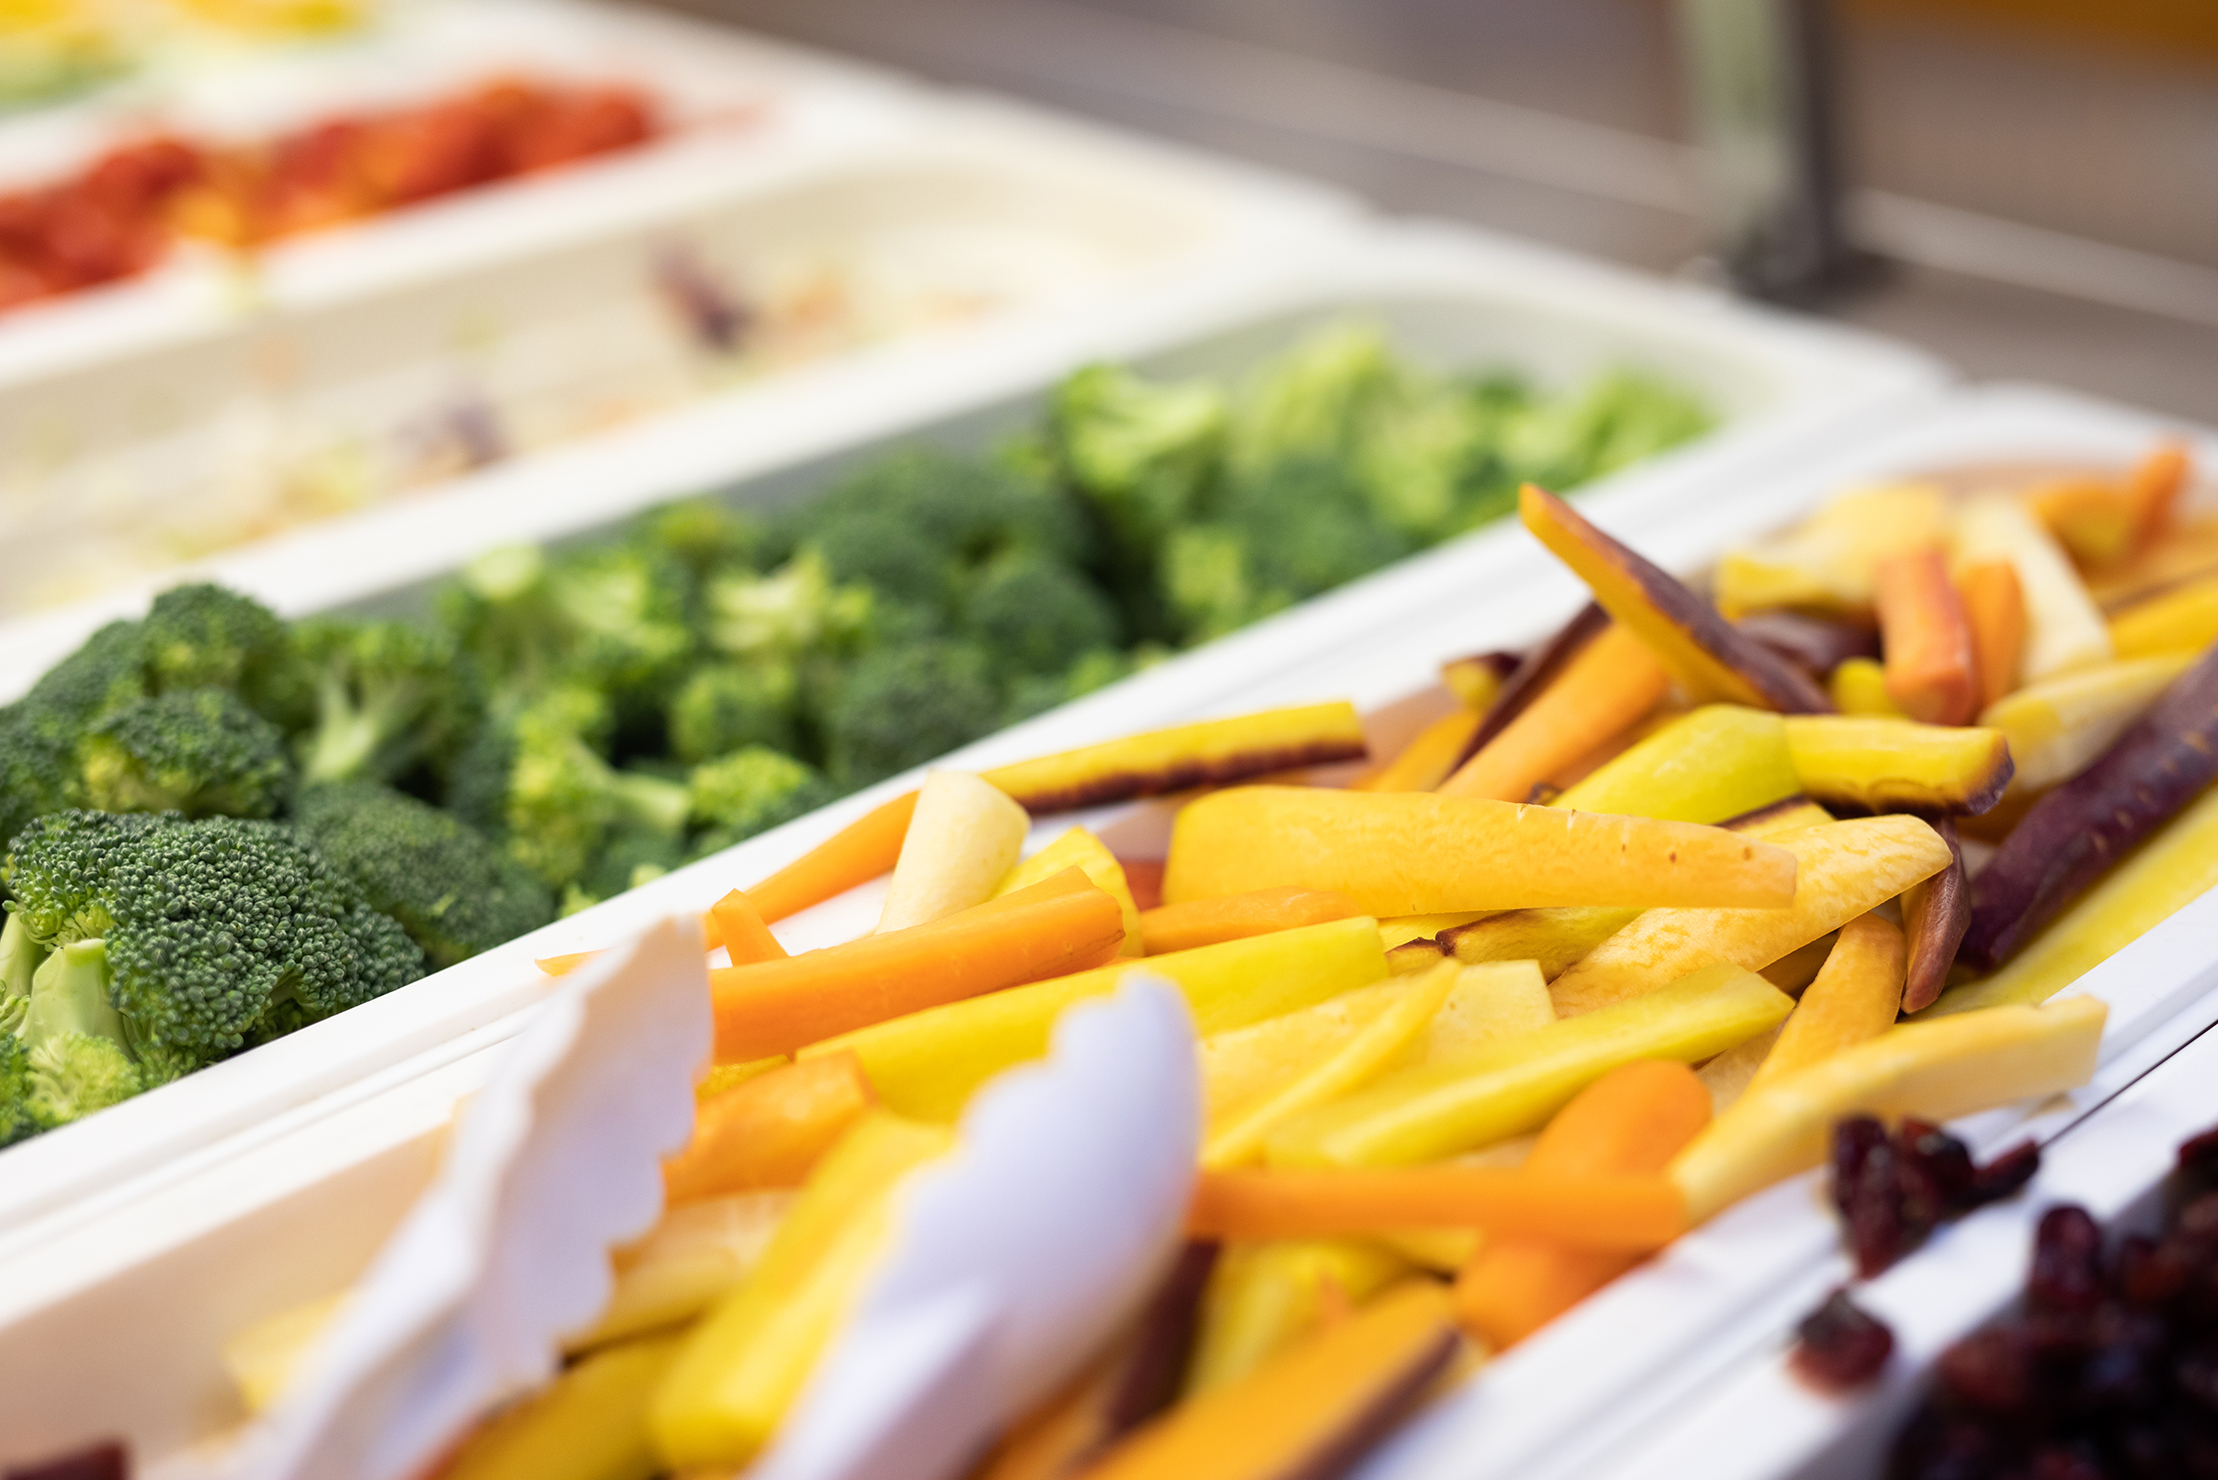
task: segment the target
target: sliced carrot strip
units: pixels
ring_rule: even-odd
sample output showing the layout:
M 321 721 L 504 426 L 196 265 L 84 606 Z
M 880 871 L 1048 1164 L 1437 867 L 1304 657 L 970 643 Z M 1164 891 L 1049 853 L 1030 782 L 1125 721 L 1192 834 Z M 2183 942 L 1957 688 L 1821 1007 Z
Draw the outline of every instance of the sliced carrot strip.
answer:
M 781 920 L 893 870 L 919 796 L 913 790 L 884 803 L 747 892 L 765 923 Z
M 1978 691 L 1978 704 L 1980 711 L 2016 690 L 2026 634 L 2026 613 L 2023 594 L 2015 566 L 2007 561 L 1988 561 L 1967 566 L 1958 577 L 1961 599 L 1971 636 Z
M 1041 883 L 934 922 L 779 959 L 711 971 L 718 1061 L 746 1060 L 783 1052 L 936 1005 L 1106 963 L 1123 938 L 1122 913 L 1117 900 L 1074 867 Z
M 1671 679 L 1662 665 L 1632 629 L 1614 623 L 1572 657 L 1558 678 L 1438 788 L 1441 793 L 1524 803 L 1535 785 L 1582 759 L 1643 718 L 1665 695 Z
M 1695 1071 L 1675 1062 L 1642 1061 L 1620 1067 L 1588 1086 L 1549 1121 L 1523 1166 L 1528 1172 L 1591 1176 L 1661 1174 L 1671 1160 L 1711 1119 L 1709 1092 Z M 1458 1278 L 1455 1295 L 1458 1318 L 1466 1329 L 1501 1348 L 1529 1335 L 1633 1266 L 1639 1257 L 1628 1252 L 1577 1248 L 1549 1240 L 1512 1238 L 1488 1241 Z
M 1157 907 L 1140 916 L 1140 931 L 1146 954 L 1154 955 L 1362 915 L 1363 911 L 1341 894 L 1297 888 L 1275 888 Z
M 1339 1474 L 1392 1426 L 1451 1361 L 1457 1348 L 1445 1293 L 1429 1280 L 1414 1280 L 1397 1287 L 1365 1307 L 1272 1358 L 1242 1379 L 1183 1403 L 1083 1473 L 1091 1480 L 1287 1480 Z
M 722 940 L 734 966 L 788 957 L 788 953 L 772 934 L 755 904 L 746 893 L 736 889 L 729 892 L 708 912 L 716 931 L 713 938 Z
M 1355 789 L 1382 791 L 1430 791 L 1439 785 L 1456 767 L 1485 719 L 1479 711 L 1461 707 L 1426 726 L 1387 764 L 1355 784 Z
M 1948 578 L 1946 559 L 1938 548 L 1931 547 L 1884 557 L 1875 566 L 1875 602 L 1881 623 L 1887 693 L 1909 715 L 1927 723 L 1959 725 L 1971 720 L 1977 702 L 1971 634 L 1962 600 Z
M 1683 1201 L 1668 1179 L 1660 1176 L 1569 1176 L 1528 1170 L 1442 1164 L 1409 1168 L 1225 1170 L 1200 1172 L 1188 1214 L 1188 1232 L 1197 1237 L 1268 1239 L 1370 1234 L 1402 1228 L 1473 1227 L 1500 1234 L 1544 1237 L 1578 1247 L 1639 1252 L 1664 1246 L 1688 1227 Z
M 850 1052 L 805 1059 L 775 1068 L 697 1104 L 693 1137 L 684 1150 L 664 1162 L 665 1200 L 672 1204 L 753 1189 L 800 1186 L 818 1159 L 876 1100 L 858 1058 Z
M 2127 495 L 2135 510 L 2137 543 L 2144 547 L 2152 543 L 2170 527 L 2190 471 L 2189 454 L 2184 444 L 2176 441 L 2162 444 L 2135 466 L 2127 478 Z
M 536 959 L 535 964 L 542 972 L 550 976 L 559 977 L 566 975 L 599 954 L 599 949 Z

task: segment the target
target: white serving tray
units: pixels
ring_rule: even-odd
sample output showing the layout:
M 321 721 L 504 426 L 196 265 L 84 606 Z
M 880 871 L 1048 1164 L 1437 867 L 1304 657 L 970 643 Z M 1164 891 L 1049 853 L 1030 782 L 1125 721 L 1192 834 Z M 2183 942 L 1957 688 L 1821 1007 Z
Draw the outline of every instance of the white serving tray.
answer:
M 868 77 L 702 26 L 574 6 L 504 0 L 441 48 L 415 38 L 425 66 L 347 56 L 199 101 L 225 119 L 343 107 L 396 71 L 422 92 L 488 74 L 498 58 L 525 57 L 533 72 L 640 79 L 673 101 L 674 131 L 653 144 L 270 247 L 244 273 L 218 257 L 185 253 L 150 277 L 24 309 L 0 319 L 0 608 L 28 620 L 0 634 L 9 662 L 39 662 L 124 605 L 186 575 L 300 558 L 284 530 L 310 528 L 349 548 L 363 519 L 402 506 L 432 523 L 469 467 L 486 464 L 545 487 L 544 454 L 584 445 L 625 463 L 673 417 L 718 423 L 801 365 L 837 363 L 880 341 L 910 339 L 943 357 L 996 328 L 1225 263 L 1286 254 L 1355 210 L 1340 194 L 1044 116 Z M 751 319 L 734 354 L 713 349 L 672 302 L 672 274 L 700 281 Z
M 1410 353 L 1429 362 L 1511 366 L 1551 381 L 1575 381 L 1615 363 L 1636 362 L 1689 381 L 1714 397 L 1728 424 L 1709 438 L 1594 485 L 1585 506 L 1625 528 L 1717 503 L 1716 491 L 1756 487 L 1760 468 L 1864 440 L 1875 422 L 1932 393 L 1940 377 L 1928 360 L 1883 344 L 1464 231 L 1419 227 L 1341 233 L 1330 254 L 1282 272 L 1180 276 L 1160 291 L 996 337 L 966 361 L 919 346 L 893 346 L 841 369 L 800 372 L 722 419 L 693 419 L 684 430 L 561 454 L 559 468 L 505 467 L 438 506 L 386 508 L 337 532 L 310 531 L 219 571 L 291 615 L 349 602 L 394 601 L 488 545 L 593 529 L 721 474 L 743 500 L 805 489 L 898 433 L 974 445 L 1026 417 L 1055 378 L 1089 356 L 1129 357 L 1166 370 L 1235 369 L 1340 313 L 1375 315 Z M 233 1134 L 266 1134 L 290 1112 L 529 1007 L 546 988 L 530 959 L 611 937 L 682 901 L 701 907 L 736 883 L 754 883 L 905 782 L 891 782 L 750 841 L 737 849 L 352 1011 L 0 1154 L 0 1254 L 41 1242 L 119 1196 L 133 1176 L 184 1176 L 200 1151 Z M 961 756 L 984 765 L 1312 693 L 1379 706 L 1431 683 L 1430 665 L 1459 648 L 1534 638 L 1575 594 L 1506 522 L 1423 555 L 966 749 Z M 805 942 L 849 930 L 836 904 L 791 925 Z M 1779 517 L 1744 499 L 1717 539 Z M 18 660 L 29 633 L 0 631 L 0 652 Z M 24 687 L 39 666 L 25 663 L 13 686 Z
M 359 1010 L 393 1019 L 342 1045 L 343 1018 L 291 1038 L 301 1064 L 256 1072 L 357 1075 L 320 1099 L 295 1098 L 265 1123 L 27 1226 L 0 1255 L 0 1434 L 16 1422 L 49 1424 L 49 1436 L 121 1423 L 154 1455 L 215 1423 L 230 1399 L 215 1363 L 216 1335 L 344 1284 L 375 1241 L 364 1225 L 395 1216 L 422 1175 L 442 1096 L 450 1103 L 483 1076 L 487 1047 L 516 1031 L 538 990 L 514 975 L 524 955 L 598 943 L 753 880 L 903 783 L 894 781 L 503 949 L 504 971 L 448 972 L 449 999 L 473 991 L 484 1016 L 410 1060 L 393 1051 L 404 1018 L 423 1041 L 440 1035 L 398 996 Z M 1835 1233 L 1804 1177 L 1737 1207 L 1486 1370 L 1380 1452 L 1364 1473 L 1373 1477 L 1580 1474 L 1676 1414 L 1748 1353 L 1766 1348 L 1833 1275 Z M 1402 583 L 1379 577 L 968 749 L 955 759 L 980 767 L 1139 724 L 1341 695 L 1376 710 L 1423 686 L 1442 657 L 1539 636 L 1576 606 L 1580 594 L 1516 529 L 1500 529 L 1434 558 L 1480 595 L 1359 621 Z M 2005 457 L 2125 460 L 2160 432 L 2188 431 L 2204 456 L 2218 454 L 2218 437 L 2059 392 L 2009 388 L 1959 392 L 1898 418 L 1899 431 L 1853 438 L 1856 445 L 1728 474 L 1712 503 L 1644 498 L 1631 478 L 1587 505 L 1609 526 L 1683 569 L 1708 562 L 1728 543 L 1793 518 L 1848 481 Z M 1974 1118 L 1963 1127 L 1983 1153 L 2024 1133 L 2048 1136 L 2116 1093 L 2218 1016 L 2218 966 L 2205 944 L 2218 917 L 2218 896 L 2192 905 L 2082 981 L 2112 1012 L 2097 1080 L 2059 1103 Z M 133 1388 L 128 1409 L 80 1397 L 123 1312 L 141 1323 L 148 1368 L 174 1374 Z M 798 949 L 867 927 L 879 889 L 866 887 L 779 925 L 781 938 Z M 1145 802 L 1086 817 L 1138 854 L 1163 810 Z M 150 1316 L 116 1291 L 182 1287 L 171 1272 L 190 1268 L 193 1308 Z M 82 1330 L 81 1359 L 22 1335 Z M 1339 609 L 1338 642 L 1315 643 L 1311 623 Z M 101 1134 L 132 1104 L 56 1136 Z M 320 1237 L 319 1219 L 348 1217 L 343 1237 Z M 1072 819 L 1050 819 L 1034 832 L 1042 843 Z M 211 1100 L 236 1104 L 237 1089 L 210 1087 Z M 248 1252 L 280 1243 L 283 1257 L 259 1260 Z M 8 1351 L 37 1353 L 12 1371 Z M 251 1055 L 209 1073 L 249 1067 Z

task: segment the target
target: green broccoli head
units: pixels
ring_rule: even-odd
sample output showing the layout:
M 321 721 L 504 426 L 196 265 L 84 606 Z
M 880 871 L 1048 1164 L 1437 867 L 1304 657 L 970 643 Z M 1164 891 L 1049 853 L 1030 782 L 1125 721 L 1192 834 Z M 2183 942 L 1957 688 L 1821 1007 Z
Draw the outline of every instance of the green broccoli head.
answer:
M 880 531 L 880 542 L 903 541 L 957 565 L 975 564 L 1012 545 L 1031 545 L 1077 561 L 1087 556 L 1087 528 L 1080 509 L 1050 483 L 1017 475 L 1012 467 L 993 461 L 962 457 L 937 448 L 915 447 L 878 457 L 788 516 L 788 536 L 796 546 L 807 543 L 818 530 L 859 516 Z
M 482 834 L 447 812 L 374 782 L 356 781 L 305 786 L 295 804 L 294 822 L 330 864 L 351 882 L 373 909 L 396 920 L 438 970 L 534 930 L 555 918 L 551 891 Z
M 285 729 L 306 723 L 312 707 L 312 678 L 295 650 L 286 624 L 258 601 L 216 585 L 204 583 L 173 588 L 156 597 L 139 631 L 150 692 L 214 688 L 230 691 L 256 713 Z
M 582 878 L 604 841 L 619 831 L 631 830 L 675 838 L 682 834 L 687 808 L 685 789 L 679 782 L 613 767 L 578 734 L 567 715 L 534 705 L 513 718 L 512 743 L 502 794 L 502 828 L 510 855 L 553 889 Z
M 12 1031 L 0 1027 L 0 1146 L 5 1146 L 38 1133 L 41 1128 L 32 1110 L 31 1099 L 34 1090 L 29 1049 Z
M 688 860 L 682 838 L 649 831 L 619 830 L 605 841 L 583 876 L 565 890 L 560 912 L 565 916 L 662 877 Z
M 69 810 L 41 818 L 16 841 L 6 866 L 7 881 L 30 937 L 46 945 L 103 939 L 125 1040 L 140 1061 L 159 1060 L 172 1078 L 179 1062 L 205 1063 L 239 1047 L 274 1002 L 290 1002 L 311 1022 L 422 974 L 422 955 L 397 925 L 384 919 L 291 827 L 264 821 L 220 817 L 190 822 L 175 814 L 118 815 Z
M 104 942 L 93 939 L 69 943 L 43 956 L 32 975 L 27 996 L 18 1000 L 0 1057 L 0 1143 L 61 1125 L 140 1093 L 146 1082 L 124 1041 L 124 1026 L 110 1000 L 110 964 Z M 19 936 L 13 948 L 36 953 L 38 948 Z
M 799 684 L 795 664 L 785 659 L 770 658 L 748 663 L 714 663 L 698 667 L 673 699 L 667 714 L 667 728 L 673 752 L 682 760 L 693 764 L 755 743 L 789 751 L 795 747 Z
M 1209 382 L 1152 383 L 1121 367 L 1095 364 L 1073 373 L 1056 388 L 1049 407 L 1050 432 L 1067 477 L 1085 495 L 1125 547 L 1151 549 L 1196 512 L 1217 469 L 1226 442 L 1227 408 L 1223 393 Z
M 36 816 L 71 805 L 78 797 L 79 784 L 75 762 L 75 727 L 28 699 L 0 709 L 0 840 L 11 839 Z
M 81 794 L 92 807 L 111 812 L 181 811 L 190 816 L 225 815 L 266 818 L 277 811 L 291 785 L 291 769 L 280 730 L 227 690 L 202 687 L 129 702 L 93 724 L 77 747 Z
M 139 1094 L 147 1085 L 134 1059 L 121 1041 L 100 1035 L 73 1032 L 47 1038 L 28 1052 L 29 1090 L 27 1105 L 33 1124 L 43 1129 L 65 1124 Z
M 806 549 L 779 570 L 766 576 L 731 570 L 711 579 L 704 593 L 709 641 L 716 650 L 730 657 L 754 660 L 792 660 L 849 643 L 867 628 L 871 611 L 871 592 L 864 586 L 835 584 L 820 554 Z
M 984 564 L 971 581 L 962 604 L 963 625 L 1004 675 L 1027 675 L 1060 672 L 1080 653 L 1113 645 L 1119 636 L 1116 612 L 1087 576 L 1041 551 L 1019 547 Z
M 831 800 L 834 792 L 824 777 L 809 765 L 765 746 L 752 745 L 696 766 L 687 778 L 691 816 L 706 828 L 693 850 L 697 857 L 716 852 L 801 815 Z
M 1405 376 L 1382 329 L 1369 322 L 1349 321 L 1331 324 L 1308 335 L 1260 369 L 1244 390 L 1235 408 L 1230 431 L 1230 456 L 1235 472 L 1246 474 L 1284 462 L 1351 457 L 1363 442 L 1382 407 L 1401 397 Z
M 566 655 L 565 635 L 548 593 L 546 553 L 537 545 L 517 545 L 492 549 L 467 562 L 455 580 L 439 589 L 435 599 L 440 623 L 464 651 L 470 653 L 503 694 L 530 692 L 550 681 L 562 668 Z
M 100 628 L 84 644 L 45 673 L 29 690 L 22 707 L 41 714 L 64 732 L 65 745 L 74 743 L 75 732 L 122 704 L 149 694 L 145 643 L 139 622 L 119 620 Z
M 765 533 L 754 519 L 715 498 L 698 497 L 667 505 L 641 518 L 633 536 L 654 551 L 673 559 L 697 580 L 719 566 L 752 561 L 764 546 Z
M 303 785 L 362 778 L 392 782 L 424 764 L 444 772 L 477 720 L 482 698 L 476 667 L 460 650 L 451 633 L 400 622 L 326 617 L 303 622 L 296 631 L 299 649 L 316 674 L 316 713 L 312 727 L 296 741 Z
M 1636 372 L 1616 371 L 1594 380 L 1579 392 L 1542 401 L 1508 423 L 1502 439 L 1502 454 L 1517 478 L 1567 489 L 1700 434 L 1714 422 L 1702 403 L 1675 387 Z
M 931 539 L 915 537 L 886 514 L 862 508 L 844 508 L 814 519 L 803 549 L 820 561 L 829 578 L 840 584 L 867 588 L 878 598 L 930 609 L 945 609 L 962 585 L 963 566 L 955 551 Z
M 945 641 L 879 649 L 861 657 L 831 697 L 824 719 L 830 774 L 843 787 L 858 787 L 935 758 L 990 731 L 998 723 L 1002 699 L 991 677 L 991 663 L 973 643 Z
M 545 577 L 547 601 L 563 635 L 566 666 L 595 680 L 604 689 L 620 695 L 663 690 L 674 681 L 693 654 L 694 638 L 686 609 L 691 580 L 686 568 L 669 554 L 642 543 L 601 543 L 562 552 L 548 564 Z

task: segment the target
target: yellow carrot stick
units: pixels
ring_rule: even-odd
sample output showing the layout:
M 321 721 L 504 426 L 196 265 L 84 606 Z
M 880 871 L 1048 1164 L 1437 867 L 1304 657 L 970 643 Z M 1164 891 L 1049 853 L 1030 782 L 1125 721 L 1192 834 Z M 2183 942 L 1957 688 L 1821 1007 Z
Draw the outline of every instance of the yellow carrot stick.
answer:
M 1237 1382 L 1277 1355 L 1410 1273 L 1410 1263 L 1372 1241 L 1351 1239 L 1303 1240 L 1235 1244 L 1223 1250 L 1206 1292 L 1184 1387 L 1186 1400 Z
M 1124 866 L 1098 837 L 1083 827 L 1071 827 L 1043 849 L 1011 868 L 992 892 L 996 899 L 1043 881 L 1068 868 L 1077 867 L 1094 883 L 1117 900 L 1126 933 L 1118 954 L 1135 957 L 1144 953 L 1140 933 L 1140 913 Z
M 1600 747 L 1645 716 L 1663 698 L 1671 679 L 1640 637 L 1621 624 L 1613 624 L 1575 655 L 1554 682 L 1468 761 L 1438 785 L 1442 794 L 1521 802 L 1527 800 L 1534 785 Z
M 1364 758 L 1367 752 L 1360 719 L 1351 705 L 1341 702 L 1274 710 L 1174 727 L 988 770 L 982 776 L 1036 815 L 1140 797 L 1159 795 L 1204 785 L 1221 785 L 1279 771 Z
M 1751 1094 L 1860 1042 L 1877 1037 L 1894 1025 L 1902 995 L 1906 964 L 1906 948 L 1902 931 L 1880 916 L 1865 913 L 1843 926 L 1827 959 L 1783 1025 L 1779 1037 L 1747 1087 Z
M 1477 710 L 1460 707 L 1427 725 L 1386 765 L 1355 783 L 1354 789 L 1377 791 L 1428 791 L 1436 788 L 1449 775 L 1477 732 L 1485 716 Z
M 1775 847 L 1714 828 L 1660 820 L 1605 816 L 1438 794 L 1365 794 L 1306 788 L 1253 786 L 1214 793 L 1183 808 L 1175 823 L 1165 878 L 1165 901 L 1175 904 L 1277 886 L 1341 892 L 1371 915 L 1392 916 L 1464 910 L 1571 905 L 1651 906 L 1677 902 L 1776 908 L 1793 898 L 1792 862 Z

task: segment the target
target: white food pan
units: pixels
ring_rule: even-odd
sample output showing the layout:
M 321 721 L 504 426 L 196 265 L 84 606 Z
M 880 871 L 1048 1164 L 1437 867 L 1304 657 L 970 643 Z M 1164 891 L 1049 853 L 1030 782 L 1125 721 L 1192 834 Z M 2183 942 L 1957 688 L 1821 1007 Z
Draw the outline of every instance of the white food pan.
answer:
M 904 92 L 784 101 L 769 83 L 725 89 L 741 102 L 678 126 L 661 142 L 270 247 L 245 271 L 185 257 L 148 279 L 24 309 L 0 321 L 0 615 L 52 611 L 52 631 L 78 630 L 97 612 L 174 579 L 181 566 L 323 520 L 344 540 L 348 512 L 404 501 L 430 509 L 455 475 L 662 418 L 678 407 L 724 416 L 768 378 L 885 340 L 915 337 L 940 349 L 999 320 L 1045 314 L 1176 271 L 1287 248 L 1353 208 L 1333 193 L 1122 141 L 1030 112 Z
M 1382 322 L 1407 354 L 1432 366 L 1508 367 L 1560 386 L 1629 362 L 1675 377 L 1709 395 L 1726 424 L 1709 438 L 1596 484 L 1585 506 L 1621 528 L 1661 521 L 1755 486 L 1760 465 L 1857 442 L 1877 419 L 1931 394 L 1940 377 L 1928 361 L 1859 336 L 1749 310 L 1630 275 L 1459 231 L 1409 229 L 1373 232 L 1324 261 L 1272 281 L 1182 278 L 1156 297 L 998 338 L 954 374 L 945 353 L 895 346 L 840 371 L 804 371 L 722 418 L 683 413 L 685 435 L 639 435 L 556 455 L 559 464 L 502 468 L 437 506 L 381 509 L 338 530 L 308 532 L 215 571 L 293 615 L 346 603 L 403 606 L 476 551 L 513 540 L 593 531 L 665 496 L 724 481 L 735 500 L 788 498 L 910 433 L 972 448 L 1031 418 L 1053 379 L 1087 356 L 1114 355 L 1170 372 L 1236 371 L 1335 317 L 1361 313 Z M 39 1242 L 117 1195 L 133 1175 L 180 1176 L 194 1153 L 530 1006 L 546 988 L 530 960 L 613 934 L 681 898 L 702 906 L 735 883 L 757 881 L 902 784 L 889 782 L 676 875 L 657 892 L 625 897 L 0 1155 L 0 1251 Z M 977 764 L 1043 753 L 1310 692 L 1382 705 L 1431 683 L 1430 664 L 1456 649 L 1538 636 L 1573 591 L 1507 523 L 1425 554 L 971 747 Z M 0 634 L 0 652 L 20 664 L 0 693 L 21 691 L 70 633 L 24 624 Z M 835 904 L 791 926 L 806 943 L 844 926 Z M 1778 518 L 1757 498 L 1718 539 Z
M 215 1356 L 228 1333 L 345 1284 L 424 1176 L 439 1110 L 483 1078 L 486 1050 L 525 1016 L 514 1011 L 409 1062 L 385 1061 L 377 1073 L 185 1160 L 169 1176 L 145 1175 L 0 1253 L 0 1425 L 39 1422 L 50 1443 L 120 1424 L 151 1454 L 163 1454 L 237 1416 Z M 1382 1449 L 1363 1472 L 1372 1477 L 1580 1474 L 1633 1445 L 1789 1325 L 1837 1275 L 1836 1233 L 1807 1176 L 1750 1199 L 1482 1371 Z M 983 766 L 1138 724 L 1338 696 L 1389 712 L 1428 682 L 1438 660 L 1477 647 L 1532 640 L 1569 613 L 1580 594 L 1517 530 L 1498 530 L 1451 551 L 1479 595 L 1342 630 L 1339 643 L 1308 643 L 1308 624 L 1333 605 L 1359 613 L 1401 582 L 1382 576 L 964 751 L 958 762 Z M 1590 503 L 1609 525 L 1681 569 L 1696 569 L 1736 542 L 1803 514 L 1847 482 L 1978 462 L 2035 458 L 2121 462 L 2168 428 L 2143 415 L 2060 393 L 2009 388 L 1960 392 L 1851 447 L 1730 474 L 1708 506 L 1641 499 L 1630 479 Z M 2218 896 L 2195 903 L 2086 977 L 2075 989 L 2103 997 L 2112 1012 L 2095 1081 L 2060 1101 L 1972 1118 L 1961 1127 L 1984 1155 L 2024 1134 L 2047 1137 L 2120 1091 L 2218 1016 L 2218 963 L 2204 945 L 2218 919 Z M 749 882 L 902 783 L 894 782 L 562 923 L 527 945 L 537 951 L 605 942 L 670 911 L 698 908 L 734 882 Z M 127 1311 L 150 1370 L 172 1374 L 133 1383 L 128 1405 L 78 1395 Z M 878 890 L 863 888 L 778 926 L 790 948 L 826 942 L 868 927 Z M 1164 809 L 1144 802 L 1087 818 L 1141 857 Z M 144 1306 L 145 1291 L 185 1289 L 179 1271 L 192 1270 L 191 1294 Z M 349 1218 L 344 1237 L 321 1238 L 319 1219 Z M 1050 819 L 1034 832 L 1042 844 L 1070 820 Z M 2192 432 L 2207 457 L 2218 438 Z M 307 1031 L 335 1041 L 337 1022 Z

